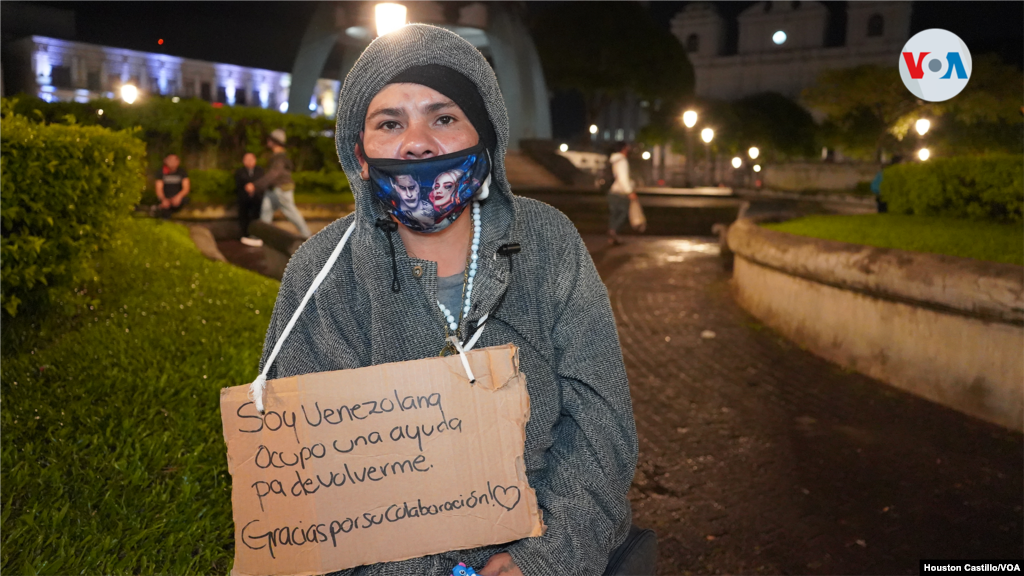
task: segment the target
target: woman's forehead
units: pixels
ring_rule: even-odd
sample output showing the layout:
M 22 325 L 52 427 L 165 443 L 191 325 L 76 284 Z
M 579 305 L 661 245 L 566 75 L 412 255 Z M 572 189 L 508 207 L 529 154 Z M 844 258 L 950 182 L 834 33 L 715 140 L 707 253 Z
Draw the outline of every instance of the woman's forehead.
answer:
M 410 83 L 398 83 L 387 85 L 375 95 L 368 106 L 365 120 L 368 122 L 376 116 L 404 116 L 414 112 L 422 113 L 451 112 L 464 113 L 458 105 L 448 97 L 433 89 L 420 84 Z

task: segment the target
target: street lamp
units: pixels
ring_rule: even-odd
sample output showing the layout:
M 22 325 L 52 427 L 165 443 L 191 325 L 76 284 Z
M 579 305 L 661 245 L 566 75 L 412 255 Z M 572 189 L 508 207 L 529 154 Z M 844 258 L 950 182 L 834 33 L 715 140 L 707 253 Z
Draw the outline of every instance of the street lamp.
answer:
M 687 143 L 687 150 L 685 172 L 686 186 L 691 188 L 692 184 L 693 145 L 693 138 L 692 129 L 697 122 L 698 118 L 697 112 L 693 110 L 688 110 L 683 113 L 682 120 L 684 125 L 687 129 L 686 137 Z
M 120 94 L 123 101 L 128 104 L 131 104 L 135 102 L 138 96 L 138 89 L 134 85 L 128 84 L 124 84 L 120 89 Z
M 759 172 L 761 171 L 761 167 L 759 164 L 755 164 L 753 167 L 754 172 Z
M 734 157 L 731 162 L 733 167 L 733 168 L 738 169 L 742 166 L 742 161 L 740 157 Z
M 930 128 L 930 121 L 926 119 L 918 119 L 915 124 L 915 128 L 919 135 L 922 136 L 927 133 Z
M 752 147 L 748 149 L 748 154 L 751 159 L 755 159 L 758 158 L 759 154 L 759 149 L 756 147 Z
M 592 125 L 589 127 L 589 131 L 591 135 L 596 135 L 598 131 L 598 129 L 597 125 Z
M 564 143 L 563 143 L 559 146 L 559 150 L 562 152 L 567 152 L 568 150 L 568 145 Z
M 685 126 L 689 129 L 694 127 L 697 122 L 698 117 L 696 111 L 690 110 L 686 110 L 683 115 L 683 122 Z
M 921 161 L 926 161 L 930 157 L 930 153 L 929 149 L 925 148 L 923 148 L 918 151 L 918 156 Z
M 706 128 L 701 131 L 701 136 L 702 140 L 706 143 L 710 143 L 714 136 L 714 130 L 710 128 Z
M 648 151 L 644 151 L 641 156 L 643 160 L 649 160 L 651 157 L 651 153 Z
M 378 36 L 382 36 L 398 29 L 406 25 L 406 19 L 407 11 L 406 7 L 400 4 L 392 3 L 380 3 L 375 6 L 375 17 Z
M 704 128 L 701 132 L 701 138 L 705 144 L 706 159 L 705 174 L 706 185 L 713 185 L 714 168 L 712 164 L 710 153 L 710 147 L 708 146 L 714 137 L 714 131 L 710 128 Z

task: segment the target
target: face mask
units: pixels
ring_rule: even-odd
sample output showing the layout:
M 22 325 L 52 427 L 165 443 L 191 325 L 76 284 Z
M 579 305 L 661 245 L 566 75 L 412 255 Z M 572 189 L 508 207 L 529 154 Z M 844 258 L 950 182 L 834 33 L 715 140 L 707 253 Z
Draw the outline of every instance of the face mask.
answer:
M 443 230 L 458 217 L 489 178 L 490 168 L 489 154 L 482 143 L 471 148 L 442 156 L 420 160 L 366 159 L 369 167 L 369 179 L 375 195 L 395 218 L 411 229 L 419 232 L 432 233 Z

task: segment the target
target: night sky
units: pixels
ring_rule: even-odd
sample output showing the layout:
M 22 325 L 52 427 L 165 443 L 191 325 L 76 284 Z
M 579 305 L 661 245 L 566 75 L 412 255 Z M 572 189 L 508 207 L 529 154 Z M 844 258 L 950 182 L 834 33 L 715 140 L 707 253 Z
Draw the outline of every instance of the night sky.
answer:
M 285 71 L 289 71 L 315 4 L 311 2 L 34 2 L 76 11 L 77 41 L 162 53 L 191 58 Z M 915 2 L 910 33 L 930 28 L 943 28 L 960 35 L 974 54 L 997 51 L 1005 61 L 1024 67 L 1024 2 Z M 670 19 L 688 2 L 648 2 L 649 8 L 656 21 L 668 30 Z M 716 7 L 728 21 L 754 2 L 721 2 Z M 830 46 L 842 41 L 843 29 L 833 27 L 826 40 Z M 824 2 L 830 10 L 840 14 L 844 10 L 846 2 Z M 543 9 L 547 2 L 531 2 L 526 6 L 529 14 Z M 600 9 L 600 3 L 592 3 L 592 9 Z M 156 42 L 161 38 L 165 40 L 162 46 Z

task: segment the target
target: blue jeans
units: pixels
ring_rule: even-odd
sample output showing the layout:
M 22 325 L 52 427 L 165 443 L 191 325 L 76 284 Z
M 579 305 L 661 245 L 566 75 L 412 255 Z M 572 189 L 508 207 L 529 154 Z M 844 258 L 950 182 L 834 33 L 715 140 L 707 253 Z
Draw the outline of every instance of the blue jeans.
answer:
M 311 233 L 303 217 L 297 208 L 294 199 L 294 192 L 290 190 L 283 190 L 277 186 L 264 193 L 260 214 L 260 219 L 268 224 L 272 222 L 274 211 L 280 209 L 286 219 L 294 225 L 303 238 L 309 238 Z

